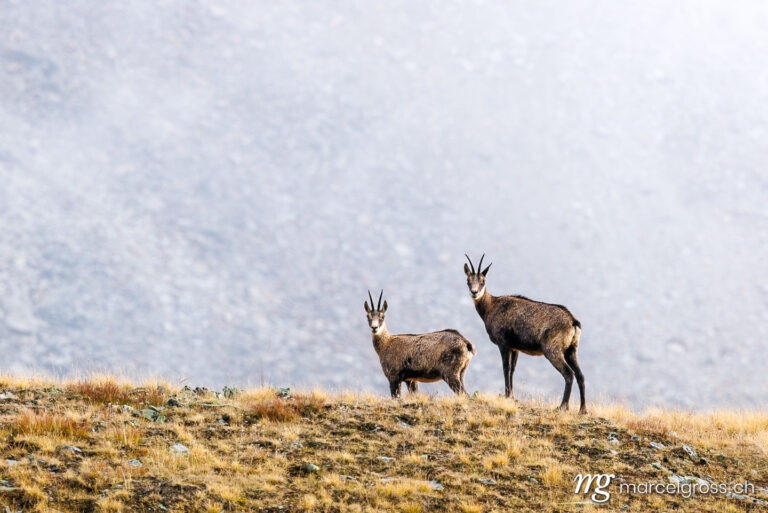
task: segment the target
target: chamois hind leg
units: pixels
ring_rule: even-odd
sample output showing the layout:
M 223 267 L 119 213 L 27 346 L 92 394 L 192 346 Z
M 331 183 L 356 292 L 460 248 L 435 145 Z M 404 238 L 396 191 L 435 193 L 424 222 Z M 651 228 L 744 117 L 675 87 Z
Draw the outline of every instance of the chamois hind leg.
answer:
M 451 389 L 456 395 L 468 395 L 463 385 L 459 371 L 450 375 L 444 377 L 444 379 Z
M 568 365 L 565 360 L 563 353 L 557 348 L 556 350 L 544 352 L 544 355 L 550 362 L 562 375 L 565 381 L 565 386 L 562 401 L 558 408 L 560 410 L 567 410 L 574 376 L 573 370 Z
M 418 383 L 415 381 L 407 381 L 406 383 L 409 394 L 414 394 L 418 392 Z
M 585 387 L 584 376 L 579 366 L 577 352 L 577 346 L 571 345 L 565 352 L 564 356 L 567 363 L 574 372 L 579 389 L 580 397 L 580 407 L 579 414 L 587 414 L 585 396 Z
M 398 380 L 395 381 L 390 381 L 390 387 L 391 397 L 394 398 L 400 398 L 401 382 Z
M 465 375 L 469 362 L 467 361 L 460 370 L 459 377 L 462 387 L 463 389 L 464 387 Z

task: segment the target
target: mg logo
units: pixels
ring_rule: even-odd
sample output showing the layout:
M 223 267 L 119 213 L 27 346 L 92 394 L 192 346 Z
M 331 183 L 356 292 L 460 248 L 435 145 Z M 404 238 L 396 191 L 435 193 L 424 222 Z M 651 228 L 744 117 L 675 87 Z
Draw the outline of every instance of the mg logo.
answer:
M 579 474 L 573 479 L 576 483 L 575 494 L 582 493 L 586 495 L 593 491 L 590 498 L 593 502 L 601 504 L 607 502 L 610 498 L 610 492 L 605 490 L 616 476 L 612 474 Z

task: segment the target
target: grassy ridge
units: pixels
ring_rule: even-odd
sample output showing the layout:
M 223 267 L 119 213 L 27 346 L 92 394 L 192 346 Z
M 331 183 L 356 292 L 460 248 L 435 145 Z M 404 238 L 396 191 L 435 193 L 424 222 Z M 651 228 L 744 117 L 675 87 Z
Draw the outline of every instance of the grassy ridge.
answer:
M 272 389 L 215 392 L 173 388 L 165 384 L 149 383 L 138 386 L 108 378 L 55 384 L 0 377 L 0 511 L 7 505 L 10 511 L 268 511 L 464 511 L 765 511 L 768 492 L 768 414 L 764 412 L 715 412 L 695 415 L 661 410 L 638 414 L 619 406 L 593 406 L 590 416 L 553 412 L 549 406 L 513 402 L 486 394 L 473 398 L 436 398 L 420 395 L 395 401 L 371 395 L 317 392 L 293 393 Z M 684 476 L 720 483 L 751 481 L 757 490 L 747 497 L 618 494 L 619 482 L 669 482 Z M 587 472 L 614 473 L 618 480 L 607 489 L 614 494 L 608 504 L 592 504 L 587 496 L 574 494 L 574 475 Z

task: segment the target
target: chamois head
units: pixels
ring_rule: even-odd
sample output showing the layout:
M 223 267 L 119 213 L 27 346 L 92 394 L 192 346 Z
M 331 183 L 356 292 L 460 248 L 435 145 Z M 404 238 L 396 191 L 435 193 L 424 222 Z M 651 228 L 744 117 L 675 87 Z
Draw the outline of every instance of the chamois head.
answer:
M 467 277 L 467 284 L 472 297 L 475 300 L 480 299 L 485 292 L 485 282 L 486 276 L 492 264 L 490 264 L 482 271 L 482 262 L 484 257 L 483 253 L 476 271 L 469 257 L 465 253 L 465 255 L 470 265 L 464 264 L 464 271 Z
M 385 299 L 382 307 L 382 303 L 383 289 L 378 300 L 378 305 L 374 310 L 374 303 L 370 291 L 368 291 L 370 302 L 370 307 L 367 300 L 364 305 L 367 316 L 369 327 L 374 335 L 378 334 L 384 325 L 385 313 L 387 309 L 387 303 Z

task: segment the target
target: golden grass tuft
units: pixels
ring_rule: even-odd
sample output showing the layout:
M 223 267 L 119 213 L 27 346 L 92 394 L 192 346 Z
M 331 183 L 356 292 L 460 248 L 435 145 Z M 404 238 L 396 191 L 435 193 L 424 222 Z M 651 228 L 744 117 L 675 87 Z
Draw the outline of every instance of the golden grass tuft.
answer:
M 563 483 L 565 469 L 563 465 L 557 462 L 548 462 L 545 467 L 541 475 L 541 479 L 544 484 L 550 486 L 557 486 Z
M 92 381 L 76 381 L 68 384 L 64 387 L 68 392 L 82 395 L 92 403 L 104 405 L 109 404 L 121 404 L 138 405 L 149 404 L 156 406 L 164 404 L 168 399 L 168 393 L 166 387 L 158 386 L 140 387 L 136 388 L 119 384 L 115 379 L 103 378 Z
M 265 396 L 261 394 L 247 396 L 240 400 L 246 414 L 258 419 L 265 419 L 277 422 L 292 422 L 302 417 L 316 413 L 321 409 L 325 402 L 323 396 L 315 393 L 303 394 L 296 394 L 290 397 L 279 397 L 274 394 Z
M 31 435 L 44 435 L 61 437 L 66 438 L 87 438 L 90 429 L 85 420 L 72 413 L 67 413 L 63 414 L 46 412 L 39 412 L 26 408 L 13 420 L 12 425 L 15 431 L 22 434 Z

